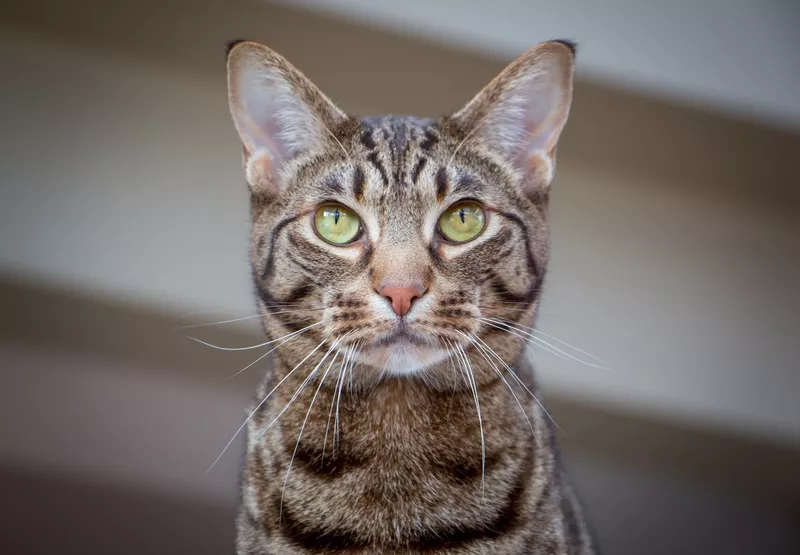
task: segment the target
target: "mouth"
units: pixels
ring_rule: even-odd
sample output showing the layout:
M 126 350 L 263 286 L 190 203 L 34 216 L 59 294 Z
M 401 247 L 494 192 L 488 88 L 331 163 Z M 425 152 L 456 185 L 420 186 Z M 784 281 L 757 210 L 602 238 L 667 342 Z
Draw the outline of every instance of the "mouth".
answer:
M 394 329 L 380 336 L 371 342 L 371 346 L 375 348 L 386 347 L 396 345 L 408 344 L 419 347 L 435 347 L 435 343 L 429 337 L 411 330 L 405 321 L 400 321 Z
M 409 374 L 423 369 L 444 359 L 444 350 L 430 337 L 411 330 L 405 322 L 400 321 L 394 329 L 374 339 L 362 352 L 360 357 L 362 361 L 374 366 L 383 368 L 387 371 L 394 374 Z

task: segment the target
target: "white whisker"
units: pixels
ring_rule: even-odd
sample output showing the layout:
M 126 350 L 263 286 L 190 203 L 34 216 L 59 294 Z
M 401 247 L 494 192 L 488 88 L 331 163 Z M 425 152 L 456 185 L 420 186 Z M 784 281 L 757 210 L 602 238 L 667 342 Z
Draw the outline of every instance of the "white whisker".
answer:
M 182 326 L 177 329 L 179 330 L 185 330 L 234 323 L 262 317 L 261 313 L 248 316 L 207 323 L 201 323 Z M 285 310 L 274 312 L 268 312 L 267 316 L 285 314 L 290 314 L 298 312 L 313 312 L 325 309 L 323 308 L 295 308 L 291 310 Z
M 285 336 L 259 344 L 245 347 L 223 347 L 209 343 L 194 337 L 186 336 L 190 339 L 203 345 L 222 351 L 242 351 L 251 350 L 267 346 L 279 341 L 292 334 L 285 335 Z M 321 321 L 310 325 L 298 331 L 302 331 L 324 324 Z
M 445 343 L 447 345 L 446 349 L 445 349 L 448 355 L 448 361 L 449 361 L 453 376 L 453 393 L 455 394 L 457 390 L 458 376 L 459 373 L 455 365 L 455 359 L 453 350 L 451 345 L 449 341 L 445 338 L 441 338 L 441 342 Z M 463 379 L 463 373 L 462 376 Z
M 181 317 L 182 318 L 206 314 L 224 312 L 230 309 L 221 308 L 219 309 L 203 310 L 182 314 Z
M 601 366 L 574 356 L 553 345 L 545 340 L 530 333 L 514 325 L 495 319 L 481 318 L 483 321 L 496 324 L 503 326 L 510 332 L 527 341 L 529 339 L 535 342 L 534 344 L 551 353 L 562 358 L 588 366 L 601 369 L 609 369 L 605 366 Z
M 263 436 L 280 418 L 293 404 L 305 388 L 313 379 L 322 363 L 323 363 L 334 349 L 337 343 L 334 343 L 328 350 L 321 360 L 317 364 L 300 385 L 294 394 L 275 418 L 266 426 L 262 428 L 259 434 L 259 437 Z
M 534 333 L 537 333 L 552 340 L 576 351 L 598 362 L 606 367 L 610 369 L 607 364 L 604 360 L 589 353 L 565 341 L 537 329 L 533 329 Z
M 339 414 L 342 392 L 344 388 L 345 379 L 348 377 L 352 378 L 352 371 L 356 363 L 357 356 L 356 352 L 360 345 L 360 342 L 357 342 L 349 347 L 348 360 L 340 384 L 337 398 L 334 433 L 334 450 L 340 443 L 340 423 Z M 350 387 L 352 391 L 352 383 Z
M 493 355 L 506 369 L 519 385 L 525 389 L 531 396 L 551 421 L 556 428 L 561 429 L 560 427 L 541 402 L 538 398 L 519 377 L 513 369 L 482 339 L 476 335 L 472 336 L 485 347 L 489 353 Z
M 463 365 L 464 372 L 469 383 L 473 396 L 478 417 L 481 443 L 481 467 L 482 471 L 481 480 L 481 498 L 482 502 L 485 488 L 485 466 L 486 460 L 485 439 L 479 397 L 477 387 L 469 358 L 461 345 L 455 343 L 456 351 L 460 354 Z
M 534 438 L 538 437 L 521 402 L 511 386 L 503 375 L 501 370 L 497 366 L 489 357 L 482 346 L 478 342 L 474 340 L 475 336 L 472 334 L 464 334 L 463 332 L 459 332 L 467 338 L 483 357 L 508 388 L 514 398 L 531 430 Z
M 598 357 L 558 338 L 533 327 L 516 322 L 511 322 L 498 317 L 494 320 L 509 324 L 515 325 L 519 328 L 523 328 L 531 332 L 529 333 L 538 334 L 554 341 L 590 358 L 603 365 L 607 370 L 608 368 L 607 363 Z
M 460 354 L 457 350 L 457 344 L 449 339 L 445 339 L 450 347 L 450 352 L 455 356 L 452 360 L 454 372 L 458 372 L 467 387 L 470 387 L 470 383 L 466 376 L 463 366 L 463 362 Z M 455 362 L 458 362 L 458 367 L 455 366 Z
M 559 358 L 566 360 L 572 360 L 569 358 L 562 355 L 546 346 L 539 343 L 535 337 L 531 337 L 520 331 L 510 327 L 508 324 L 498 324 L 484 318 L 480 318 L 481 321 L 494 328 L 508 333 L 523 340 L 523 342 L 539 347 L 543 350 Z
M 239 375 L 248 369 L 253 366 L 286 343 L 295 337 L 303 333 L 309 329 L 305 328 L 294 332 L 282 337 L 286 338 L 268 351 L 246 366 L 240 370 L 228 377 L 228 379 L 232 379 Z
M 344 366 L 341 363 L 339 369 L 339 374 L 337 377 L 332 394 L 328 420 L 327 421 L 323 445 L 322 452 L 322 461 L 324 464 L 324 459 L 330 425 L 332 419 L 334 406 L 336 398 L 336 392 L 338 383 L 341 378 Z M 331 366 L 333 364 L 340 353 L 339 353 L 338 349 L 331 362 Z M 343 361 L 344 363 L 344 356 Z
M 259 314 L 254 315 L 232 319 L 209 323 L 201 323 L 182 326 L 177 329 L 182 330 L 219 325 L 238 322 L 251 319 L 258 318 L 262 315 Z
M 282 489 L 279 513 L 279 519 L 282 519 L 282 509 L 285 492 L 293 462 L 300 444 L 303 432 L 309 418 L 317 397 L 330 370 L 332 364 L 329 364 L 324 373 L 309 405 L 306 415 L 299 431 L 297 440 L 286 474 Z M 340 339 L 334 340 L 334 342 L 328 352 L 319 364 L 334 350 Z M 316 373 L 319 363 L 313 372 Z
M 472 129 L 457 146 L 454 150 L 449 160 L 447 165 L 450 166 L 458 152 L 467 141 L 482 127 L 488 122 L 488 119 L 484 117 L 483 120 Z
M 334 453 L 339 443 L 339 415 L 342 390 L 343 390 L 345 378 L 347 374 L 347 367 L 351 360 L 354 349 L 352 345 L 347 347 L 345 355 L 344 366 L 338 380 L 338 392 L 334 392 L 336 396 L 336 405 L 333 440 L 333 449 Z
M 348 161 L 352 163 L 352 159 L 350 155 L 341 142 L 319 117 L 314 114 L 309 114 L 322 126 L 329 135 L 338 145 L 345 155 L 347 157 Z
M 205 472 L 208 473 L 219 461 L 238 435 L 244 428 L 256 413 L 277 389 L 315 352 L 326 342 L 323 340 L 280 381 L 259 403 L 248 416 L 211 465 Z

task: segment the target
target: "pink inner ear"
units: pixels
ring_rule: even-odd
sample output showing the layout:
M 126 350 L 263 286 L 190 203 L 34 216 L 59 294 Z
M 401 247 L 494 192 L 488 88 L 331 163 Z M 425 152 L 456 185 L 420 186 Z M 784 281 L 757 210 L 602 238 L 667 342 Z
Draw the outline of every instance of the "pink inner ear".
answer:
M 535 152 L 518 163 L 523 172 L 522 187 L 527 195 L 534 194 L 543 190 L 550 184 L 554 176 L 555 162 L 554 157 L 556 149 L 552 149 L 549 153 Z
M 521 156 L 526 157 L 538 152 L 549 155 L 556 145 L 565 116 L 564 93 L 559 85 L 547 81 L 543 83 L 532 83 L 529 90 L 525 91 L 528 102 L 525 110 L 524 123 L 524 138 L 521 142 Z
M 287 153 L 278 140 L 281 130 L 278 122 L 277 105 L 276 99 L 267 90 L 247 89 L 244 91 L 242 120 L 246 122 L 247 132 L 250 138 L 251 145 L 246 145 L 253 153 L 265 149 L 269 151 L 276 163 L 286 158 Z
M 568 93 L 557 83 L 552 82 L 546 75 L 534 80 L 517 92 L 524 99 L 522 120 L 517 123 L 521 128 L 519 132 L 520 139 L 515 148 L 513 161 L 523 174 L 523 187 L 529 195 L 545 189 L 553 179 L 555 167 L 555 153 L 557 142 L 568 112 Z
M 278 193 L 278 177 L 277 170 L 270 155 L 266 150 L 262 150 L 251 155 L 245 150 L 245 168 L 246 180 L 253 190 L 263 193 L 269 196 L 276 196 Z

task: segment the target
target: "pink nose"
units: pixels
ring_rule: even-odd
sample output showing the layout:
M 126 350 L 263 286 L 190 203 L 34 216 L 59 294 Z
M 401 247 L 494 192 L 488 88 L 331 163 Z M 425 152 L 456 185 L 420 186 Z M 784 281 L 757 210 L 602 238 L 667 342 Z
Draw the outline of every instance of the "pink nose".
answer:
M 388 299 L 391 304 L 394 311 L 398 316 L 403 317 L 410 311 L 411 305 L 414 299 L 421 297 L 424 293 L 424 289 L 420 286 L 408 286 L 404 287 L 383 287 L 378 291 L 380 295 Z

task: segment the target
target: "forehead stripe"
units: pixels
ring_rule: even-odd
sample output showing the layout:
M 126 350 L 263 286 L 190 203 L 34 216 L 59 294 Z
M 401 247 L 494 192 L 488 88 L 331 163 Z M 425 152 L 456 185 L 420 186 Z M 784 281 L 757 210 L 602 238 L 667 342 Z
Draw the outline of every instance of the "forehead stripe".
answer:
M 448 178 L 446 168 L 442 167 L 438 171 L 436 177 L 436 191 L 437 199 L 439 202 L 443 201 L 448 191 Z
M 420 144 L 420 148 L 424 151 L 429 151 L 437 145 L 439 141 L 439 138 L 431 128 L 427 128 L 425 132 L 425 139 Z
M 356 199 L 356 200 L 360 201 L 363 196 L 364 188 L 364 184 L 365 178 L 363 170 L 360 166 L 357 166 L 355 170 L 353 184 L 353 193 Z
M 363 131 L 361 138 L 362 143 L 367 149 L 371 150 L 375 149 L 376 145 L 372 136 L 372 130 L 368 128 Z
M 379 159 L 377 153 L 373 151 L 367 157 L 369 162 L 377 169 L 380 174 L 383 181 L 384 185 L 389 186 L 389 179 L 386 170 Z
M 412 174 L 412 183 L 416 184 L 419 177 L 421 173 L 425 167 L 427 163 L 427 158 L 421 157 L 416 164 Z

